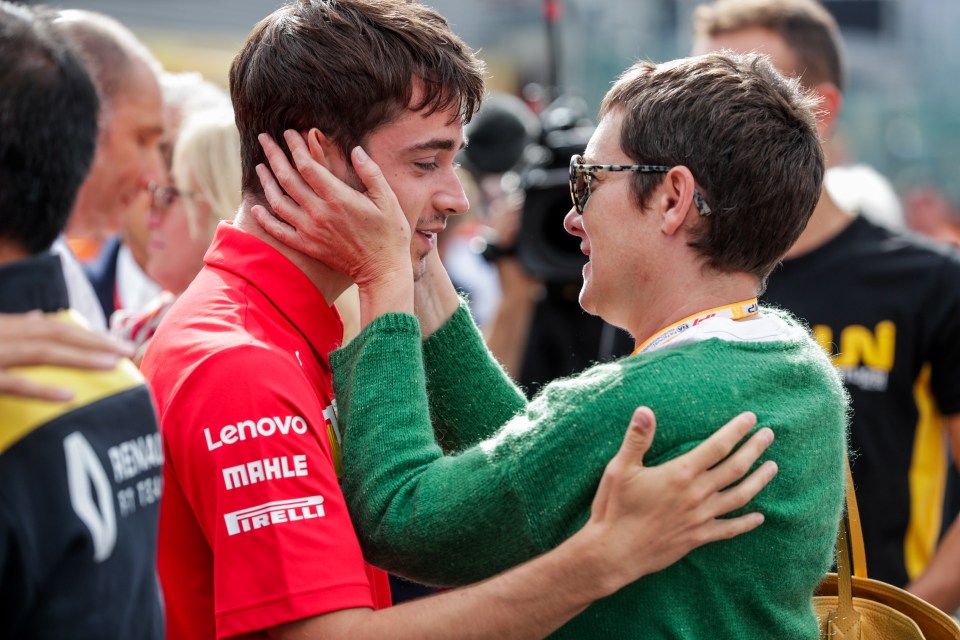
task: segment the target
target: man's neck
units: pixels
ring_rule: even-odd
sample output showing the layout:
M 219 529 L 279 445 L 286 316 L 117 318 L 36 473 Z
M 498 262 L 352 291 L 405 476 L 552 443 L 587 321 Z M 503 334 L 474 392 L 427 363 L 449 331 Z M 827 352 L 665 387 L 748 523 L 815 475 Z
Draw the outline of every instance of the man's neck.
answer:
M 23 260 L 30 257 L 30 254 L 28 253 L 20 246 L 10 242 L 0 242 L 0 266 L 14 262 L 18 260 Z
M 785 259 L 791 259 L 805 254 L 818 248 L 836 236 L 842 231 L 855 219 L 856 215 L 841 208 L 832 198 L 824 187 L 817 205 L 806 227 L 796 242 L 785 255 Z
M 659 332 L 688 317 L 710 309 L 722 307 L 757 297 L 758 282 L 756 277 L 748 273 L 708 273 L 699 272 L 692 273 L 690 278 L 681 278 L 671 286 L 661 289 L 664 293 L 656 299 L 648 301 L 638 313 L 638 317 L 634 327 L 628 327 L 637 347 Z
M 277 240 L 267 233 L 257 222 L 249 210 L 253 203 L 245 199 L 235 219 L 235 227 L 254 236 L 270 245 L 286 257 L 306 275 L 329 304 L 333 303 L 353 282 L 347 275 L 336 271 L 317 260 L 290 247 Z

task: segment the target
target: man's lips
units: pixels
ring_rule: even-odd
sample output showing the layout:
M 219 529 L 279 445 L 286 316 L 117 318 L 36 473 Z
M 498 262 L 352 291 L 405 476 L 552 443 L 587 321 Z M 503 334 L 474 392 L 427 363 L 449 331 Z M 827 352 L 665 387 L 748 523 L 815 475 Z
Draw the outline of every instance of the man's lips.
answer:
M 433 237 L 443 231 L 446 225 L 439 225 L 439 226 L 419 228 L 416 229 L 416 233 L 423 235 L 427 237 Z

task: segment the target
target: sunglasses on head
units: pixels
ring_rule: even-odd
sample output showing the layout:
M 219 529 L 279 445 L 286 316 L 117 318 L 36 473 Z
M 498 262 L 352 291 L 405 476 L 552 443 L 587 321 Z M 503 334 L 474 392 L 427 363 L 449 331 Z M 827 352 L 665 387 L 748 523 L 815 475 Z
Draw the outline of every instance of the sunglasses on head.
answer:
M 569 185 L 571 195 L 576 211 L 582 214 L 590 196 L 590 184 L 594 173 L 601 171 L 630 171 L 644 173 L 665 173 L 672 167 L 661 165 L 648 165 L 584 164 L 582 155 L 576 154 L 571 157 L 569 169 Z M 701 216 L 710 215 L 711 211 L 699 190 L 694 189 L 694 201 Z

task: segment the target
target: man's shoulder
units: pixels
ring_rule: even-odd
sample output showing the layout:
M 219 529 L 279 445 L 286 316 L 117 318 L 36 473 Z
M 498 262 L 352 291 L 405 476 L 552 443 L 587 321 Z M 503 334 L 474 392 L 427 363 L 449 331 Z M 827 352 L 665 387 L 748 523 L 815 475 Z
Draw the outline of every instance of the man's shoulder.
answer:
M 248 315 L 252 306 L 245 291 L 247 283 L 226 272 L 213 272 L 205 267 L 193 283 L 173 304 L 161 322 L 146 351 L 141 369 L 153 384 L 158 377 L 181 377 L 197 364 L 212 358 L 217 361 L 234 358 L 234 350 L 239 349 L 254 359 L 269 353 L 270 345 L 248 327 Z
M 784 261 L 770 276 L 763 300 L 776 306 L 788 309 L 814 325 L 848 322 L 859 324 L 870 321 L 878 304 L 895 305 L 903 309 L 920 307 L 941 297 L 954 298 L 960 290 L 954 285 L 960 278 L 960 253 L 954 248 L 936 243 L 908 232 L 891 230 L 859 217 L 839 236 L 806 254 Z
M 885 227 L 860 216 L 838 237 L 836 242 L 828 242 L 819 248 L 819 252 L 825 255 L 847 259 L 867 266 L 880 265 L 889 267 L 908 268 L 935 268 L 944 264 L 951 264 L 960 269 L 960 254 L 955 247 L 933 241 L 908 230 L 896 230 Z
M 223 399 L 244 389 L 267 386 L 270 380 L 281 379 L 292 385 L 299 376 L 297 363 L 290 354 L 271 344 L 240 334 L 225 337 L 200 334 L 197 338 L 182 336 L 166 345 L 157 345 L 158 349 L 149 348 L 142 364 L 143 373 L 153 388 L 162 414 L 179 394 L 187 392 L 195 403 L 208 402 L 211 397 Z
M 4 419 L 3 429 L 0 429 L 0 453 L 44 425 L 54 422 L 60 423 L 80 420 L 80 416 L 110 416 L 113 421 L 120 415 L 137 419 L 137 423 L 156 430 L 156 422 L 143 374 L 128 359 L 120 359 L 112 369 L 98 370 L 56 366 L 35 366 L 18 368 L 18 375 L 38 384 L 71 390 L 75 397 L 69 402 L 41 401 L 0 393 L 0 414 Z M 68 324 L 78 324 L 80 316 L 74 310 L 60 313 L 58 318 Z
M 865 286 L 872 291 L 885 291 L 887 296 L 922 307 L 960 299 L 960 252 L 959 248 L 943 243 L 939 243 L 909 231 L 891 230 L 867 221 L 862 225 L 872 227 L 862 233 L 865 238 L 860 247 L 854 249 L 849 257 L 840 257 L 844 262 L 841 272 L 846 271 L 846 278 L 855 284 Z
M 143 377 L 129 360 L 121 360 L 113 369 L 105 371 L 46 366 L 21 368 L 17 374 L 38 383 L 68 389 L 75 393 L 71 402 L 51 402 L 31 400 L 10 395 L 0 395 L 0 415 L 4 415 L 4 428 L 0 434 L 0 453 L 48 427 L 58 425 L 62 428 L 82 430 L 109 420 L 115 436 L 156 432 L 157 424 L 149 392 Z

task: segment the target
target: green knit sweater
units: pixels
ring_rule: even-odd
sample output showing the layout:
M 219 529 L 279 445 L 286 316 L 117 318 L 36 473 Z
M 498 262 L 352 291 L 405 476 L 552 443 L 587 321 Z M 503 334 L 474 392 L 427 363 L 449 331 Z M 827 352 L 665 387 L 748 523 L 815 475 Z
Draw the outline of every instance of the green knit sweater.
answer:
M 638 405 L 651 406 L 658 419 L 657 434 L 644 463 L 656 465 L 688 451 L 741 411 L 752 410 L 777 436 L 766 455 L 779 463 L 779 475 L 747 508 L 763 512 L 767 521 L 754 532 L 697 549 L 669 568 L 646 577 L 597 602 L 555 634 L 565 638 L 817 638 L 817 625 L 811 606 L 812 590 L 830 566 L 842 503 L 847 401 L 841 382 L 823 352 L 792 319 L 792 337 L 779 342 L 730 342 L 713 339 L 597 365 L 581 374 L 549 384 L 529 405 L 490 355 L 464 307 L 424 343 L 414 316 L 390 313 L 377 319 L 346 347 L 331 355 L 343 440 L 344 490 L 367 560 L 395 573 L 435 585 L 461 585 L 483 579 L 549 550 L 583 526 L 605 465 L 618 450 L 631 414 Z

